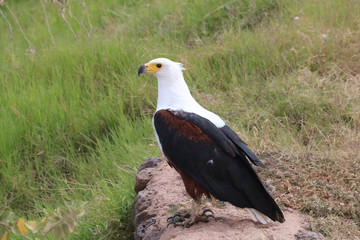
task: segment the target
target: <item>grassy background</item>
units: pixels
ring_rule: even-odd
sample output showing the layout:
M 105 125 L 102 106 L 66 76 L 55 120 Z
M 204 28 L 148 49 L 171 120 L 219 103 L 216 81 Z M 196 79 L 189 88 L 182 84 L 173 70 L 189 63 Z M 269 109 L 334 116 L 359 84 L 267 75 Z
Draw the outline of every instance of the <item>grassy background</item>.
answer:
M 150 76 L 138 78 L 136 74 L 138 66 L 156 57 L 165 57 L 185 63 L 185 77 L 195 97 L 206 107 L 218 113 L 232 128 L 238 132 L 269 166 L 260 173 L 284 207 L 290 207 L 312 214 L 309 227 L 333 239 L 346 239 L 360 234 L 359 228 L 360 114 L 360 2 L 355 0 L 310 0 L 304 1 L 282 0 L 197 1 L 187 0 L 121 1 L 105 0 L 83 1 L 9 0 L 0 7 L 0 178 L 0 207 L 29 219 L 41 216 L 44 209 L 53 209 L 62 205 L 86 202 L 86 215 L 80 221 L 80 235 L 75 235 L 70 239 L 131 239 L 131 213 L 134 199 L 133 184 L 137 167 L 145 158 L 160 154 L 151 128 L 151 116 L 156 104 L 156 80 Z

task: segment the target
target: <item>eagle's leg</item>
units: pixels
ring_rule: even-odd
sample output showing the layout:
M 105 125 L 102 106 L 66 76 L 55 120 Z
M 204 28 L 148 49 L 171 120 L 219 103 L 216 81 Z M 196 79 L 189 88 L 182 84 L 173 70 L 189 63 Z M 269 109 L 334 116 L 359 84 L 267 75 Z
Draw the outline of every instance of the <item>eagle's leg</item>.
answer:
M 176 213 L 176 214 L 172 216 L 167 219 L 168 223 L 168 226 L 172 224 L 176 227 L 177 226 L 189 227 L 196 223 L 201 222 L 209 222 L 209 218 L 214 218 L 216 222 L 216 217 L 214 216 L 212 210 L 208 209 L 202 211 L 201 209 L 201 205 L 200 201 L 193 200 L 192 204 L 192 208 L 190 209 L 186 209 Z

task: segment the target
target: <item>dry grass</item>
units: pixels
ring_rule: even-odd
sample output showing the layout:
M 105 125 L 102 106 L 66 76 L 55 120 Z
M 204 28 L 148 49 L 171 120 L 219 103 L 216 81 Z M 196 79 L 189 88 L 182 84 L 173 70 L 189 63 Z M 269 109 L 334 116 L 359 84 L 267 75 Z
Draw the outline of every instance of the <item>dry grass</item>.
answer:
M 338 73 L 349 73 L 355 76 L 360 74 L 360 32 L 358 29 L 354 30 L 348 28 L 326 33 L 325 38 L 321 41 L 323 42 L 316 55 L 310 60 L 312 65 L 311 66 L 313 71 L 317 71 L 321 74 L 328 74 L 329 72 Z M 360 20 L 358 20 L 358 24 L 360 27 Z
M 359 227 L 357 223 L 351 220 L 345 218 L 334 216 L 327 216 L 325 217 L 315 218 L 309 219 L 309 229 L 313 231 L 321 232 L 326 236 L 330 236 L 331 239 L 339 239 L 360 240 L 360 232 Z
M 294 90 L 299 99 L 306 99 L 311 97 L 315 105 L 320 102 L 332 108 L 321 112 L 316 119 L 310 119 L 306 113 L 309 109 L 302 108 L 298 111 L 304 114 L 299 118 L 295 107 L 286 115 L 275 117 L 279 127 L 284 129 L 288 137 L 280 136 L 274 132 L 272 121 L 262 125 L 260 132 L 263 137 L 259 137 L 261 158 L 268 163 L 268 167 L 261 172 L 267 180 L 269 185 L 273 186 L 274 193 L 284 206 L 300 210 L 313 216 L 309 228 L 322 233 L 332 239 L 356 239 L 360 234 L 359 226 L 360 220 L 360 155 L 359 151 L 360 141 L 360 113 L 358 104 L 360 100 L 360 83 L 359 75 L 345 74 L 345 70 L 340 70 L 340 65 L 336 70 L 329 68 L 326 72 L 316 73 L 305 70 L 298 72 L 296 77 L 291 77 L 289 89 L 285 87 L 289 96 Z M 299 124 L 298 130 L 294 132 L 290 127 Z M 274 136 L 282 138 L 282 140 L 273 142 Z M 315 107 L 310 109 L 316 111 L 320 109 Z M 274 149 L 281 150 L 276 152 L 272 151 Z M 345 69 L 350 69 L 349 64 Z M 299 87 L 298 83 L 304 87 Z

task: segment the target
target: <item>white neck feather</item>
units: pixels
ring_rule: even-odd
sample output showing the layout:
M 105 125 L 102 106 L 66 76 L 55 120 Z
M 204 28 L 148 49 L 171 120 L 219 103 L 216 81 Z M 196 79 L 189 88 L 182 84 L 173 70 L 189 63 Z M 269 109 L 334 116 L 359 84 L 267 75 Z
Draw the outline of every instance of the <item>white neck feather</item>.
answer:
M 196 101 L 192 96 L 188 87 L 184 79 L 182 71 L 180 67 L 176 68 L 173 68 L 165 74 L 155 74 L 158 80 L 158 98 L 157 107 L 156 111 L 163 109 L 180 110 L 195 113 L 209 120 L 214 123 L 218 127 L 223 127 L 225 124 L 221 118 L 217 115 L 207 110 L 200 105 Z
M 158 76 L 158 93 L 157 110 L 163 109 L 167 109 L 169 108 L 175 110 L 185 110 L 184 108 L 194 107 L 198 104 L 192 96 L 186 83 L 185 82 L 181 71 L 175 73 L 170 78 L 166 76 Z

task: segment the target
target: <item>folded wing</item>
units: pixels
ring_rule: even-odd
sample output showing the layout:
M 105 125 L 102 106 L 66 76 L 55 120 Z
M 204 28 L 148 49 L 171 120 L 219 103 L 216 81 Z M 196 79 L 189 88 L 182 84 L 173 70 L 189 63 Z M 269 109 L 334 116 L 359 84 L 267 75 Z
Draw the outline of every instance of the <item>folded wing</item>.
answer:
M 256 165 L 263 166 L 263 164 L 238 136 L 227 126 L 219 128 L 207 119 L 195 114 L 182 111 L 160 110 L 154 114 L 154 127 L 164 154 L 172 166 L 173 164 L 177 170 L 188 176 L 213 196 L 222 201 L 226 201 L 238 207 L 245 208 L 253 208 L 267 216 L 274 221 L 284 222 L 284 218 L 283 214 L 276 203 L 265 188 L 254 170 L 251 166 L 249 160 Z

